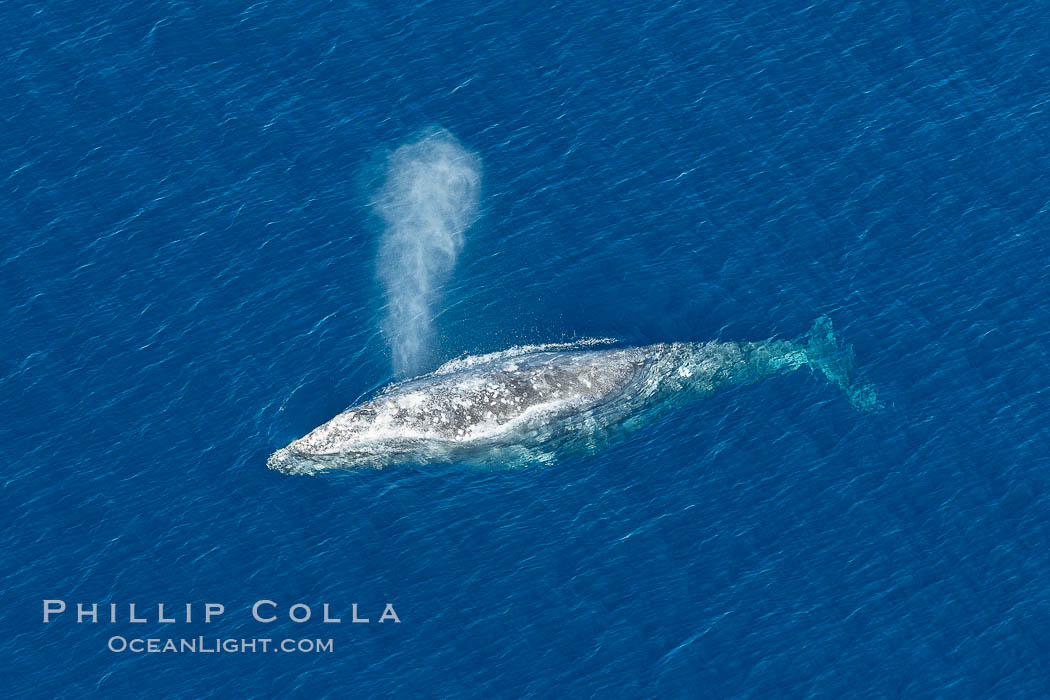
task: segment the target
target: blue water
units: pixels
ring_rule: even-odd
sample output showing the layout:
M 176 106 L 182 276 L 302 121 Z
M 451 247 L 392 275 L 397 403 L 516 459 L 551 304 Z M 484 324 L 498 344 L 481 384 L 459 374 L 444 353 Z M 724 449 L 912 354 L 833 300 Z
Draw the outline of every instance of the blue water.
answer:
M 108 4 L 72 0 L 0 5 L 0 283 L 4 296 L 0 353 L 2 500 L 0 504 L 0 681 L 9 696 L 278 696 L 681 697 L 862 696 L 1037 697 L 1050 693 L 1050 443 L 1047 354 L 1050 344 L 1050 48 L 1046 2 L 719 3 L 563 2 L 550 12 L 523 2 L 399 5 L 285 0 Z M 385 301 L 375 267 L 381 226 L 369 204 L 388 152 L 436 124 L 451 131 L 483 164 L 480 218 L 468 232 L 435 321 L 437 359 L 531 343 L 607 335 L 631 343 L 800 337 L 822 313 L 855 348 L 860 369 L 886 406 L 876 415 L 855 410 L 837 389 L 805 371 L 729 391 L 678 411 L 606 450 L 541 468 L 491 471 L 407 468 L 295 478 L 265 469 L 267 455 L 393 379 L 389 349 L 380 330 Z M 334 652 L 313 654 L 138 654 L 107 651 L 111 636 L 332 638 Z M 77 624 L 71 612 L 43 625 L 42 600 L 92 603 L 224 603 L 227 613 L 211 624 Z M 345 624 L 254 623 L 247 609 L 258 599 L 332 606 Z M 389 601 L 402 623 L 375 623 Z M 374 622 L 348 624 L 352 602 Z

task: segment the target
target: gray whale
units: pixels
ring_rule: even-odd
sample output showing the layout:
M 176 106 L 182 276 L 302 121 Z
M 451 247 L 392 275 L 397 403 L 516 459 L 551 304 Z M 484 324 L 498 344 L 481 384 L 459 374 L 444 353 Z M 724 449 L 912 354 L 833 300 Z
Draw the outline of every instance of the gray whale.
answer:
M 313 473 L 335 469 L 378 468 L 400 463 L 425 464 L 452 462 L 477 465 L 510 466 L 549 462 L 563 453 L 594 451 L 611 439 L 637 429 L 676 406 L 728 386 L 753 383 L 764 378 L 809 366 L 840 387 L 856 407 L 872 411 L 878 406 L 874 390 L 856 380 L 852 347 L 839 342 L 827 317 L 816 321 L 805 342 L 786 341 L 674 343 L 635 347 L 602 347 L 613 340 L 523 347 L 450 361 L 427 375 L 390 385 L 371 399 L 349 409 L 268 457 L 268 467 L 287 473 Z

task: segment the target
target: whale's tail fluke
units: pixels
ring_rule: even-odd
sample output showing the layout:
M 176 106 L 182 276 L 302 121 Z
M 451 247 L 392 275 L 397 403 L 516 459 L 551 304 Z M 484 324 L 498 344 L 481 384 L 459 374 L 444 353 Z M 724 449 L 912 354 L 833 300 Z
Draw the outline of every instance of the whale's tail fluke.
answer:
M 834 334 L 831 320 L 825 315 L 815 321 L 807 336 L 806 354 L 810 365 L 818 369 L 833 383 L 840 387 L 845 393 L 853 406 L 862 410 L 877 411 L 881 406 L 878 402 L 876 393 L 873 387 L 857 378 L 855 354 L 851 345 L 845 343 Z

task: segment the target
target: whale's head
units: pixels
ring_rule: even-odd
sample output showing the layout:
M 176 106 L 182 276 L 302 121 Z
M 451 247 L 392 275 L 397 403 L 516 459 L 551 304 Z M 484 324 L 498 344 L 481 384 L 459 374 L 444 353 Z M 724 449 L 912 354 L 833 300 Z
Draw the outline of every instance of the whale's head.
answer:
M 267 460 L 268 468 L 288 474 L 315 474 L 320 472 L 357 467 L 375 467 L 383 465 L 377 463 L 377 456 L 373 451 L 345 449 L 338 453 L 313 453 L 299 449 L 291 444 L 274 452 Z
M 316 474 L 321 472 L 352 469 L 379 469 L 398 463 L 426 461 L 443 448 L 438 444 L 413 438 L 393 437 L 382 439 L 361 439 L 357 436 L 348 436 L 336 445 L 328 443 L 317 444 L 305 438 L 295 441 L 271 454 L 267 460 L 268 468 L 288 474 Z
M 311 473 L 317 470 L 310 467 L 312 461 L 308 455 L 295 451 L 289 447 L 285 447 L 278 450 L 271 454 L 267 460 L 267 467 L 277 471 L 290 474 L 301 473 Z

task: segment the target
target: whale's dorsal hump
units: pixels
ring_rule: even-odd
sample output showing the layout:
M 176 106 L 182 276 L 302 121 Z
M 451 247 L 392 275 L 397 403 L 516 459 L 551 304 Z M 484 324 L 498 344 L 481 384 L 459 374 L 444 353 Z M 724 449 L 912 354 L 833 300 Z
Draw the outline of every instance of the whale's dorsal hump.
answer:
M 621 341 L 614 338 L 587 338 L 570 342 L 515 346 L 505 350 L 479 355 L 472 355 L 460 357 L 446 362 L 433 371 L 434 375 L 449 374 L 519 356 L 543 352 L 566 351 L 616 344 Z

